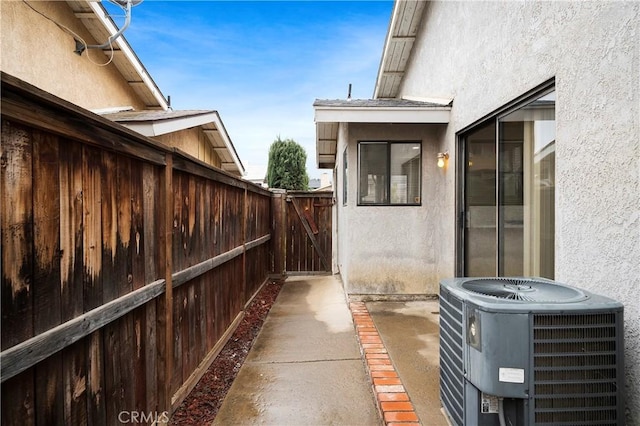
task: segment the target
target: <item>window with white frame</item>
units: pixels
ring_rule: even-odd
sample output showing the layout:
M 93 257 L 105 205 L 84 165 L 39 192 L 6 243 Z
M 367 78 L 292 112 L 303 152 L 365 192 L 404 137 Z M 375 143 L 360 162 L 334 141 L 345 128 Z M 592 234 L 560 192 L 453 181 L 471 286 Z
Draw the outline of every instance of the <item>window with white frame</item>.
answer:
M 358 145 L 358 171 L 359 175 L 358 190 L 358 205 L 421 205 L 421 142 L 361 141 Z

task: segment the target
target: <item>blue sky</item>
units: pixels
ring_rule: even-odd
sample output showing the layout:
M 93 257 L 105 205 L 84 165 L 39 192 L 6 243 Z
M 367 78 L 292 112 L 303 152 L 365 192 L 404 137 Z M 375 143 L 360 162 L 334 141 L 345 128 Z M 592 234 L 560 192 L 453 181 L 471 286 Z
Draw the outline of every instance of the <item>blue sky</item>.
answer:
M 147 0 L 133 8 L 131 25 L 123 34 L 166 97 L 170 96 L 173 109 L 205 109 L 218 111 L 244 165 L 267 164 L 269 146 L 277 136 L 294 139 L 307 150 L 307 169 L 311 178 L 330 171 L 315 169 L 315 129 L 312 103 L 317 98 L 327 99 L 346 98 L 349 83 L 353 84 L 352 93 L 353 98 L 371 98 L 393 5 L 393 1 L 253 1 L 165 1 Z M 121 25 L 124 19 L 113 16 L 116 24 Z M 120 10 L 109 6 L 108 11 Z

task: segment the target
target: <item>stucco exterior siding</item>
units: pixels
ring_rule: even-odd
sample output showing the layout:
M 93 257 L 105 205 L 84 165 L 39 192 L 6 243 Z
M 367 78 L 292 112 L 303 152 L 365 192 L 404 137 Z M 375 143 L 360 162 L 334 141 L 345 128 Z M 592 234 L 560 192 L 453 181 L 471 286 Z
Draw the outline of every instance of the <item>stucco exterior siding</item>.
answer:
M 67 27 L 79 35 L 89 44 L 102 44 L 105 40 L 96 41 L 80 23 L 66 2 L 28 2 L 37 10 L 51 19 L 47 19 L 37 13 L 22 1 L 2 1 L 0 4 L 2 52 L 0 62 L 2 71 L 21 79 L 61 98 L 87 109 L 98 109 L 114 107 L 131 106 L 135 109 L 144 109 L 144 105 L 112 64 L 101 66 L 92 63 L 87 56 L 88 54 L 95 63 L 104 64 L 110 59 L 98 50 L 87 50 L 80 56 L 74 53 L 75 42 L 73 37 L 55 24 L 52 20 Z
M 343 205 L 341 192 L 338 201 L 338 262 L 346 290 L 349 294 L 437 295 L 441 270 L 453 269 L 453 253 L 443 253 L 442 238 L 445 234 L 446 214 L 454 214 L 445 204 L 440 188 L 453 171 L 436 168 L 436 157 L 439 150 L 439 136 L 443 131 L 444 125 L 384 125 L 350 123 L 340 125 L 337 162 L 338 185 L 342 183 L 343 151 L 348 146 L 348 195 L 347 206 Z M 358 141 L 420 141 L 422 145 L 421 206 L 358 206 Z M 448 261 L 449 265 L 442 267 L 441 261 Z
M 453 97 L 451 120 L 443 143 L 453 152 L 457 132 L 548 80 L 555 77 L 556 100 L 556 182 L 555 279 L 619 300 L 625 305 L 625 322 L 628 424 L 640 424 L 640 210 L 640 4 L 632 2 L 435 2 L 428 5 L 399 95 Z M 454 195 L 456 190 L 448 182 L 442 189 Z M 455 235 L 454 227 L 444 234 Z M 443 256 L 451 255 L 452 251 L 445 250 Z

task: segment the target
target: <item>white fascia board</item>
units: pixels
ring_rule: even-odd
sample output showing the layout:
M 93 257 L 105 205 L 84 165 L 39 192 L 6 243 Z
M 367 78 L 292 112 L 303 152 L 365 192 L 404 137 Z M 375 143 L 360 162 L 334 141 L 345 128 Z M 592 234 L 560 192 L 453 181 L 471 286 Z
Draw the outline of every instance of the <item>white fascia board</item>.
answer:
M 168 104 L 163 95 L 161 94 L 159 89 L 135 54 L 122 34 L 113 42 L 117 42 L 120 49 L 135 69 L 156 100 L 163 110 L 168 110 Z M 87 1 L 88 4 L 106 29 L 107 29 L 110 35 L 114 35 L 118 32 L 118 28 L 113 23 L 107 16 L 106 9 L 101 5 L 99 1 Z
M 157 136 L 154 131 L 154 127 L 152 122 L 124 122 L 122 123 L 118 123 L 144 136 L 150 137 Z
M 200 115 L 188 117 L 181 117 L 170 119 L 152 120 L 135 122 L 137 121 L 121 122 L 121 124 L 145 136 L 152 137 L 175 132 L 210 123 L 216 121 L 216 115 L 213 113 L 209 113 Z
M 374 90 L 373 99 L 377 99 L 385 70 L 388 61 L 389 51 L 391 44 L 391 40 L 393 36 L 394 29 L 396 25 L 398 19 L 399 7 L 399 1 L 396 0 L 393 5 L 392 16 L 388 28 L 386 36 L 377 76 Z
M 218 133 L 227 149 L 230 156 L 231 156 L 236 167 L 241 176 L 245 175 L 245 170 L 237 155 L 236 151 L 230 138 L 218 113 L 215 112 L 211 114 L 214 115 L 214 119 L 206 122 L 209 123 L 214 122 L 216 126 Z
M 449 106 L 453 102 L 453 98 L 442 98 L 430 97 L 426 97 L 407 95 L 402 95 L 401 99 L 412 101 L 431 103 L 438 104 L 445 106 Z
M 171 119 L 155 121 L 153 123 L 154 131 L 156 136 L 183 130 L 203 125 L 208 123 L 215 122 L 218 124 L 218 117 L 214 112 L 195 116 L 183 117 Z
M 418 108 L 414 107 L 402 108 L 398 107 L 388 108 L 356 108 L 352 107 L 342 108 L 329 107 L 325 108 L 321 107 L 316 107 L 315 112 L 315 123 L 330 122 L 374 123 L 449 123 L 450 119 L 450 107 L 436 107 Z

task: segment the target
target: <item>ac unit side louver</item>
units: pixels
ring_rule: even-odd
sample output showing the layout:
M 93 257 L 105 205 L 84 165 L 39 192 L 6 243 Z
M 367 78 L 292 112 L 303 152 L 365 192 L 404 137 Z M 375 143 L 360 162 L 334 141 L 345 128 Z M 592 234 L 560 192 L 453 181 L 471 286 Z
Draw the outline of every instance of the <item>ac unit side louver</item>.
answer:
M 617 301 L 564 284 L 540 278 L 495 278 L 456 278 L 443 280 L 440 284 L 440 391 L 443 406 L 452 423 L 460 426 L 539 425 L 624 425 L 624 374 L 623 305 Z

